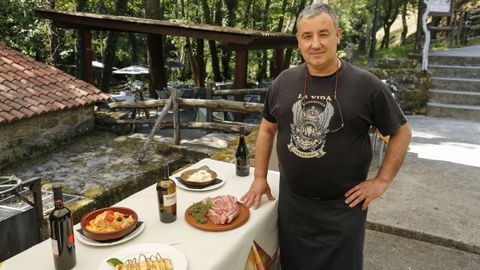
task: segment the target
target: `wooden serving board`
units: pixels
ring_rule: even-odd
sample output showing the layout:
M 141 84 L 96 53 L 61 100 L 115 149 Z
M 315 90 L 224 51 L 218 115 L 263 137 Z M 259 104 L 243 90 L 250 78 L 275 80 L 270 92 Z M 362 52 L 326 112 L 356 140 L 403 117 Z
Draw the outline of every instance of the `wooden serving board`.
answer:
M 229 230 L 234 229 L 242 225 L 248 220 L 250 212 L 248 208 L 238 201 L 237 203 L 239 206 L 240 213 L 231 223 L 220 225 L 215 224 L 207 217 L 207 223 L 203 223 L 197 222 L 193 216 L 189 214 L 190 210 L 193 205 L 186 209 L 185 214 L 185 220 L 193 227 L 201 230 L 210 231 L 225 231 Z

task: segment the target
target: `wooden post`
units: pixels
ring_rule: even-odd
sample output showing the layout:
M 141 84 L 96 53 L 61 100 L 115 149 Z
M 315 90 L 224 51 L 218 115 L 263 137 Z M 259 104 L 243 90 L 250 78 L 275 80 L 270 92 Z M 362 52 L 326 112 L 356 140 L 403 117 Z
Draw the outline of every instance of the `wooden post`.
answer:
M 172 104 L 172 97 L 170 97 L 166 102 L 162 110 L 156 120 L 154 126 L 151 131 L 147 139 L 138 156 L 138 159 L 139 163 L 143 163 L 147 155 L 148 146 L 153 139 L 156 132 L 160 126 L 163 118 L 166 115 Z
M 213 98 L 213 87 L 214 83 L 208 83 L 206 89 L 206 99 L 208 100 L 212 100 Z M 206 117 L 206 121 L 208 122 L 212 122 L 213 120 L 213 112 L 211 108 L 207 108 Z
M 234 89 L 245 89 L 246 87 L 247 78 L 248 58 L 248 50 L 236 50 L 236 61 L 235 72 L 234 85 Z M 234 113 L 234 120 L 237 122 L 243 122 L 244 118 L 242 114 L 238 113 Z M 235 96 L 235 101 L 244 101 L 244 97 L 242 96 Z
M 81 50 L 82 48 L 83 62 L 83 69 L 84 67 L 83 74 L 83 80 L 93 85 L 94 85 L 94 75 L 92 63 L 93 59 L 93 52 L 91 44 L 91 41 L 92 37 L 90 29 L 81 29 L 82 41 Z
M 180 129 L 180 119 L 179 102 L 177 96 L 177 89 L 173 88 L 171 91 L 171 96 L 173 107 L 173 118 L 174 134 L 173 141 L 174 145 L 179 145 L 180 143 L 181 138 Z
M 35 177 L 34 184 L 30 186 L 29 187 L 30 191 L 32 191 L 33 195 L 33 200 L 35 207 L 36 212 L 39 225 L 41 228 L 43 225 L 43 205 L 41 187 L 41 180 L 37 178 L 39 178 L 40 177 Z M 41 240 L 41 236 L 40 239 L 38 240 Z

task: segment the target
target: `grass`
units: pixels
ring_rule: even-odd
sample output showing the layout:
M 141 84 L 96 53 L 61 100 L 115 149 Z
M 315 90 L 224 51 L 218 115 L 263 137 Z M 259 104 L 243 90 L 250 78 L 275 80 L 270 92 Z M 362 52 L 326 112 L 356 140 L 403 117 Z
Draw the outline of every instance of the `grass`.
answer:
M 409 52 L 410 54 L 413 50 L 413 44 L 409 44 L 409 45 L 398 46 L 387 48 L 381 48 L 383 49 L 377 48 L 375 51 L 374 60 L 375 58 L 375 64 L 378 64 L 379 60 L 383 58 L 400 58 L 407 59 Z M 362 67 L 366 67 L 368 64 L 369 58 L 368 54 L 366 55 L 360 56 L 356 59 L 354 64 Z
M 407 59 L 409 54 L 413 51 L 413 44 L 409 44 L 401 46 L 392 46 L 389 48 L 377 48 L 375 51 L 375 64 L 378 64 L 379 60 L 383 58 L 392 58 Z M 438 51 L 443 50 L 450 48 L 465 47 L 461 44 L 448 47 L 444 39 L 438 39 L 432 41 L 430 45 L 430 49 L 434 51 Z M 354 64 L 363 67 L 367 67 L 369 59 L 368 53 L 367 55 L 357 56 L 357 59 L 355 59 Z M 480 35 L 469 40 L 467 46 L 480 45 Z

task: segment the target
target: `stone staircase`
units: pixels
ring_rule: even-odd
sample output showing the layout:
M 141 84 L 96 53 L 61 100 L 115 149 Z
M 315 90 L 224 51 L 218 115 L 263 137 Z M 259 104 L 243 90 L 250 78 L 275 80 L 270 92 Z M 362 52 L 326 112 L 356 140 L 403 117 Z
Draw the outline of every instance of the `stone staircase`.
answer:
M 467 120 L 480 121 L 480 50 L 477 55 L 462 55 L 458 52 L 449 54 L 450 53 L 429 55 L 429 69 L 432 74 L 432 86 L 430 92 L 431 96 L 427 111 L 427 115 L 432 116 L 449 117 Z

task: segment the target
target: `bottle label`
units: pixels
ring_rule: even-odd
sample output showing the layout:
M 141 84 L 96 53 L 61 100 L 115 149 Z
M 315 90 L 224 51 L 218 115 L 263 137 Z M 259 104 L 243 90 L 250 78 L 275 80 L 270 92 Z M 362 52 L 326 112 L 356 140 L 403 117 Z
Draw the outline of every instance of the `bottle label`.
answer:
M 58 257 L 59 255 L 58 243 L 57 240 L 53 239 L 52 240 L 52 246 L 53 256 Z
M 163 198 L 164 206 L 171 206 L 176 204 L 176 191 L 175 193 L 163 195 Z
M 243 159 L 243 158 L 241 159 L 237 158 L 236 161 L 236 165 L 241 168 L 244 168 L 249 167 L 249 159 Z
M 71 234 L 67 237 L 67 246 L 71 247 L 72 246 L 74 245 L 74 235 L 73 233 Z

